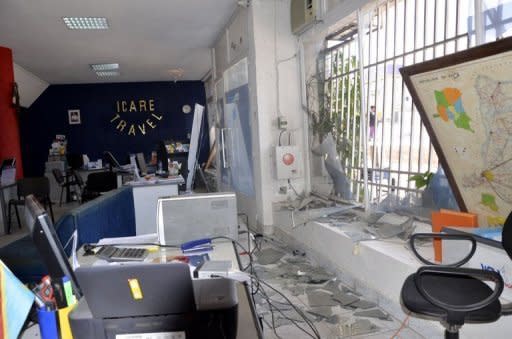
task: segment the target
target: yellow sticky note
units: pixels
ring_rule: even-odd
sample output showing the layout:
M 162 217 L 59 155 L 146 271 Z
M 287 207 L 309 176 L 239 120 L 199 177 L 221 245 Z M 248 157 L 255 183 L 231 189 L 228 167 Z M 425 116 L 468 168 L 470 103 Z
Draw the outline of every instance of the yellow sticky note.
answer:
M 134 300 L 139 300 L 143 299 L 143 296 L 142 291 L 139 284 L 138 279 L 128 279 L 128 283 Z
M 72 339 L 73 337 L 72 332 L 70 327 L 69 318 L 68 318 L 70 311 L 74 308 L 76 304 L 58 310 L 58 314 L 60 330 L 60 337 L 63 339 Z

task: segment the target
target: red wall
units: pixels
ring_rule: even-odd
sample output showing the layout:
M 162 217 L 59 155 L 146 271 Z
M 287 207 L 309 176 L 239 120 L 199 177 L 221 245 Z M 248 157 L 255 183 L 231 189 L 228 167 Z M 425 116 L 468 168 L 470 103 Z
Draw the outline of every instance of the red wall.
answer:
M 11 49 L 0 46 L 0 160 L 5 158 L 12 157 L 16 157 L 17 179 L 23 176 L 22 160 L 21 153 L 19 128 L 18 121 L 15 110 L 12 105 L 12 88 L 14 81 L 13 64 L 12 53 Z

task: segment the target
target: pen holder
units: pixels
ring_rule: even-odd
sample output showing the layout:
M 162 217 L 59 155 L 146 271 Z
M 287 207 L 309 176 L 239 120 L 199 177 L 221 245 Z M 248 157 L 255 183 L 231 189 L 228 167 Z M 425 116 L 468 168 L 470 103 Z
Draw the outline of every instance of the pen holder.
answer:
M 57 315 L 57 310 L 46 310 L 43 306 L 43 308 L 38 309 L 37 313 L 38 315 L 39 325 L 41 337 L 43 339 L 55 339 L 59 338 L 58 330 Z

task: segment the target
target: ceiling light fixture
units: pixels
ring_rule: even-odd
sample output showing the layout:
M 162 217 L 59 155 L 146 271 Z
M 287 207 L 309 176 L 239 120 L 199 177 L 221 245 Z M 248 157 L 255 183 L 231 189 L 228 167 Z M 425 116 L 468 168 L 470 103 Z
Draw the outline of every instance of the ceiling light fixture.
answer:
M 119 68 L 119 64 L 117 63 L 105 63 L 101 64 L 90 64 L 91 68 L 95 71 L 101 71 L 114 70 L 118 70 Z
M 96 74 L 97 76 L 102 77 L 119 76 L 120 74 L 120 72 L 118 71 L 97 71 Z
M 174 82 L 176 82 L 182 78 L 184 74 L 184 70 L 181 68 L 174 68 L 176 69 L 172 69 L 168 70 L 168 74 L 173 77 Z
M 95 30 L 108 29 L 109 27 L 108 23 L 106 18 L 100 17 L 63 17 L 62 19 L 68 28 L 73 30 L 82 29 Z

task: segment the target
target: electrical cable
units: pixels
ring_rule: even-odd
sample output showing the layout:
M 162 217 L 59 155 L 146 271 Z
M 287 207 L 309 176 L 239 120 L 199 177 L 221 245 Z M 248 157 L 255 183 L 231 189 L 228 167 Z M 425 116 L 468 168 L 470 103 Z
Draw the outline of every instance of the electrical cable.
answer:
M 301 320 L 291 318 L 285 315 L 282 310 L 277 307 L 274 304 L 274 306 L 284 319 L 291 321 L 294 325 L 302 331 L 310 336 L 312 335 L 299 325 L 298 322 L 301 322 Z M 280 303 L 285 304 L 283 303 L 278 301 L 272 300 L 270 297 L 269 300 L 273 303 Z M 312 338 L 315 338 L 313 335 Z M 303 320 L 302 322 L 304 322 Z
M 288 181 L 288 185 L 290 186 L 297 197 L 302 199 L 304 198 L 302 194 L 299 194 L 291 183 L 291 179 L 286 180 Z
M 248 237 L 248 255 L 251 255 L 250 236 L 251 235 L 249 227 L 249 218 L 247 214 L 245 213 L 238 213 L 237 216 L 245 216 L 246 220 L 246 224 L 245 224 L 247 229 Z
M 311 334 L 309 335 L 313 338 L 318 338 L 320 339 L 321 337 L 318 331 L 315 326 L 299 308 L 293 303 L 284 294 L 261 279 L 256 276 L 253 277 L 259 281 L 259 283 L 260 283 L 266 286 L 272 290 L 277 293 L 287 301 L 293 308 L 305 321 L 311 329 L 315 335 L 316 336 L 311 336 Z
M 292 302 L 284 294 L 267 283 L 263 280 L 259 278 L 254 270 L 253 263 L 253 259 L 251 254 L 236 240 L 226 236 L 218 236 L 211 238 L 211 240 L 220 239 L 224 239 L 229 240 L 233 242 L 238 246 L 245 252 L 248 253 L 250 262 L 251 272 L 250 277 L 257 281 L 261 292 L 263 289 L 261 285 L 266 286 L 278 294 L 285 299 L 292 308 L 303 318 L 306 323 L 311 329 L 316 336 L 311 335 L 308 331 L 308 333 L 311 337 L 320 339 L 321 337 L 318 331 L 315 326 L 299 308 Z M 275 329 L 275 323 L 273 319 L 274 331 Z M 273 316 L 273 311 L 271 307 L 272 318 Z M 273 241 L 277 241 L 269 237 Z
M 391 339 L 395 339 L 393 338 L 398 337 L 398 335 L 403 329 L 407 324 L 408 321 L 410 317 L 410 312 L 408 312 L 406 317 L 402 322 L 401 326 L 400 327 L 391 337 Z

